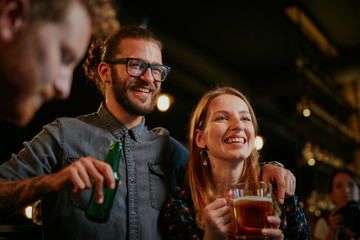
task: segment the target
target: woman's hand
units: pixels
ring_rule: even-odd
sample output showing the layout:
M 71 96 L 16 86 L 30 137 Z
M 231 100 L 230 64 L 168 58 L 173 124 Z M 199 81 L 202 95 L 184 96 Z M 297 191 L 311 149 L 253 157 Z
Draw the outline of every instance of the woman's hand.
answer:
M 336 214 L 336 213 L 339 209 L 343 207 L 343 204 L 342 206 L 338 206 L 333 209 L 329 215 L 329 223 L 330 231 L 328 232 L 334 232 L 335 235 L 338 230 L 338 229 L 343 228 L 344 233 L 349 237 L 356 237 L 356 233 L 353 232 L 350 228 L 346 227 L 344 222 L 344 218 L 342 214 Z
M 204 240 L 208 240 L 213 239 L 219 240 L 221 239 L 225 240 L 229 231 L 230 231 L 232 223 L 232 217 L 231 210 L 230 206 L 228 202 L 225 198 L 219 198 L 207 205 L 203 210 L 204 217 L 205 221 L 205 229 Z
M 284 236 L 282 232 L 279 228 L 280 226 L 281 220 L 279 217 L 273 216 L 268 216 L 267 219 L 271 226 L 271 228 L 267 228 L 262 230 L 262 232 L 263 236 L 269 238 L 273 240 L 283 240 L 284 238 Z
M 338 214 L 335 213 L 343 206 L 338 206 L 334 208 L 329 215 L 329 227 L 334 230 L 336 230 L 340 228 L 344 227 L 343 216 L 344 215 Z

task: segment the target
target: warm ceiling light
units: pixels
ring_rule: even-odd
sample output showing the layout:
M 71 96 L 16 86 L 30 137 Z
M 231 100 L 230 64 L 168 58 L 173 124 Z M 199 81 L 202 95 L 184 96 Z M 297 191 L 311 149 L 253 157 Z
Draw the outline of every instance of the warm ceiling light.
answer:
M 309 108 L 304 108 L 303 111 L 303 116 L 305 117 L 309 117 L 311 114 L 311 112 Z
M 264 144 L 263 138 L 260 136 L 256 136 L 255 141 L 255 148 L 258 150 L 262 149 Z
M 308 158 L 308 165 L 310 166 L 314 166 L 316 164 L 316 160 L 314 158 L 310 158 L 309 160 Z
M 157 102 L 156 107 L 157 105 L 158 110 L 163 112 L 167 111 L 170 107 L 172 101 L 170 96 L 166 94 L 160 94 L 158 98 L 157 97 Z

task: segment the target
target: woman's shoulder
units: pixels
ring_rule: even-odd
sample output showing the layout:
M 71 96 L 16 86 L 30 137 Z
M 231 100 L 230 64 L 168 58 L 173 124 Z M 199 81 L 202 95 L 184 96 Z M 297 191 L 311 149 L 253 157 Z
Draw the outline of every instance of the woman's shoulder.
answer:
M 316 221 L 315 226 L 319 225 L 320 226 L 324 225 L 328 225 L 327 219 L 325 217 L 321 217 Z
M 313 234 L 316 239 L 325 239 L 325 237 L 327 233 L 329 230 L 329 226 L 326 218 L 324 217 L 320 217 L 316 222 L 314 228 L 314 232 Z

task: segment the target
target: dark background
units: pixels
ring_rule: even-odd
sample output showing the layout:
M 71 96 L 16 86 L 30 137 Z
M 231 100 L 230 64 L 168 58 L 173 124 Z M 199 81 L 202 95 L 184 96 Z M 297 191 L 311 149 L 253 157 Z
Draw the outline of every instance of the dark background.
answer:
M 267 0 L 206 2 L 185 0 L 181 1 L 127 1 L 116 1 L 120 21 L 124 25 L 140 24 L 151 30 L 164 41 L 163 62 L 172 68 L 167 80 L 162 84 L 163 92 L 172 95 L 175 100 L 169 111 L 164 113 L 156 110 L 146 119 L 149 127 L 162 126 L 168 129 L 172 135 L 186 146 L 186 134 L 189 115 L 197 101 L 206 90 L 221 85 L 229 85 L 237 88 L 248 96 L 258 118 L 261 135 L 266 139 L 262 154 L 265 161 L 275 160 L 282 163 L 297 176 L 297 193 L 310 220 L 319 215 L 310 209 L 309 199 L 313 199 L 313 189 L 320 195 L 324 190 L 328 176 L 335 166 L 319 160 L 313 167 L 307 166 L 303 152 L 306 143 L 310 142 L 326 153 L 339 159 L 344 166 L 356 166 L 360 160 L 356 160 L 353 153 L 360 148 L 359 126 L 360 118 L 360 1 L 352 0 L 305 0 L 301 1 Z M 0 124 L 2 149 L 0 158 L 4 161 L 22 148 L 22 142 L 31 139 L 41 130 L 42 126 L 52 121 L 59 116 L 75 116 L 96 111 L 102 98 L 95 88 L 87 83 L 80 67 L 75 71 L 72 94 L 67 101 L 50 101 L 38 112 L 30 125 L 25 128 L 17 128 L 5 123 Z M 321 51 L 315 40 L 304 33 L 305 19 L 295 22 L 287 16 L 286 11 L 290 6 L 303 11 L 329 42 L 329 46 L 325 47 L 325 51 Z M 324 111 L 312 111 L 310 118 L 304 118 L 297 107 L 301 103 L 315 103 Z M 331 45 L 336 50 L 336 54 L 330 54 Z M 344 129 L 344 125 L 351 132 L 351 136 Z M 354 99 L 351 105 L 348 98 Z

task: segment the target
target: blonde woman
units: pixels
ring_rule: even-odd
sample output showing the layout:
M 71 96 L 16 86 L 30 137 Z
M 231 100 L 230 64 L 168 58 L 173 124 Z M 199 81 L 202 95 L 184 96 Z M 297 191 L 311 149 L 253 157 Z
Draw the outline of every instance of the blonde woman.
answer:
M 189 137 L 190 149 L 187 176 L 187 186 L 173 194 L 165 208 L 165 217 L 169 232 L 169 239 L 226 239 L 232 225 L 232 216 L 229 204 L 228 190 L 232 188 L 241 182 L 253 181 L 257 182 L 261 180 L 260 169 L 258 160 L 259 156 L 258 152 L 254 147 L 254 139 L 258 130 L 258 126 L 253 110 L 245 96 L 234 88 L 224 87 L 207 92 L 202 98 L 193 112 L 190 123 Z M 272 227 L 261 231 L 263 236 L 273 239 L 310 239 L 305 216 L 295 196 L 285 199 L 285 203 L 279 206 L 282 212 L 281 218 L 269 215 L 268 220 Z

